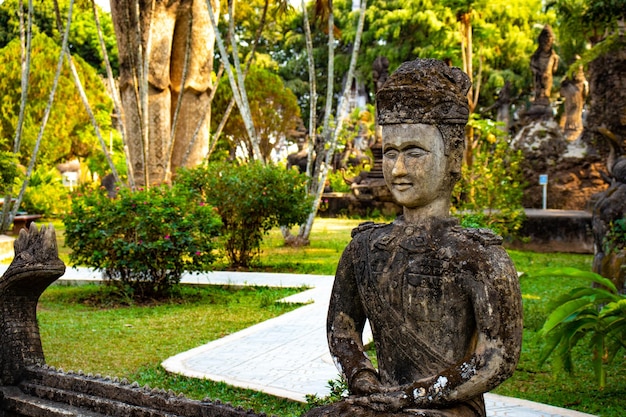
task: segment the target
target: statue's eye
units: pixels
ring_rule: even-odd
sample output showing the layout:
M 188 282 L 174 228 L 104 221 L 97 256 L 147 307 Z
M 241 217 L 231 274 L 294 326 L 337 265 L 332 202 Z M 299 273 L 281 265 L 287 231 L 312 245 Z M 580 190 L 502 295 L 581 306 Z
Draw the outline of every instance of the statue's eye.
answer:
M 398 150 L 392 149 L 388 150 L 387 149 L 384 153 L 384 157 L 388 159 L 395 159 L 397 158 L 399 154 Z
M 407 157 L 412 158 L 418 158 L 423 156 L 429 153 L 425 150 L 420 148 L 410 148 L 412 149 L 408 149 L 405 153 Z

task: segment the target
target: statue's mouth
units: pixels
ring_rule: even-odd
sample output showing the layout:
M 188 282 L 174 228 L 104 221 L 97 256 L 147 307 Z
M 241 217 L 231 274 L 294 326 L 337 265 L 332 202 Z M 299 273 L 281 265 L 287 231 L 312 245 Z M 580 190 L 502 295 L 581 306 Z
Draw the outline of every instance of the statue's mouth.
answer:
M 400 191 L 406 191 L 412 188 L 413 184 L 409 182 L 393 182 L 392 185 L 393 189 Z

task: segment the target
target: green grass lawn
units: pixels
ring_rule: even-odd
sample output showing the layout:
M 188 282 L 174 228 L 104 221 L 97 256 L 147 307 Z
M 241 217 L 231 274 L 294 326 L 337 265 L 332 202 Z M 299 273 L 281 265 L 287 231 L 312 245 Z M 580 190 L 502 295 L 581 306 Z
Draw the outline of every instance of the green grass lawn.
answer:
M 94 287 L 69 287 L 53 286 L 44 293 L 39 307 L 42 339 L 48 363 L 61 368 L 126 377 L 140 383 L 184 393 L 193 398 L 209 397 L 280 416 L 297 416 L 305 409 L 304 405 L 251 391 L 236 389 L 227 385 L 166 374 L 158 365 L 165 358 L 282 313 L 294 306 L 276 305 L 273 301 L 297 290 L 211 288 L 190 290 L 168 303 L 149 306 L 116 307 L 90 304 L 98 290 Z M 602 391 L 597 388 L 590 361 L 591 355 L 584 344 L 576 351 L 575 375 L 553 374 L 550 361 L 540 368 L 537 361 L 541 344 L 537 332 L 547 316 L 549 302 L 570 289 L 588 284 L 578 279 L 541 278 L 534 276 L 537 271 L 548 266 L 569 266 L 590 270 L 592 255 L 560 254 L 545 254 L 517 251 L 509 251 L 519 271 L 526 272 L 520 279 L 524 304 L 524 341 L 521 359 L 515 375 L 494 391 L 500 394 L 573 409 L 605 417 L 622 417 L 626 408 L 626 363 L 623 356 L 616 359 L 608 371 L 607 387 Z M 358 224 L 359 220 L 316 219 L 309 247 L 289 248 L 283 246 L 280 232 L 274 229 L 264 241 L 259 270 L 315 274 L 333 274 L 342 251 L 350 239 L 350 230 Z M 62 246 L 62 224 L 56 223 L 62 257 L 67 261 L 68 250 Z

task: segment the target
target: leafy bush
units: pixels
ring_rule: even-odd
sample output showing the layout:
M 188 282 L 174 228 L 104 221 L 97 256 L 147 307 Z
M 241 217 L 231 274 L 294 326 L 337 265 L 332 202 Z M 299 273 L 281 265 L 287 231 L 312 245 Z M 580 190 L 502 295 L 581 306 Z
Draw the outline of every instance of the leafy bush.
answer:
M 196 272 L 209 270 L 214 259 L 215 242 L 213 238 L 218 235 L 221 223 L 215 209 L 196 196 L 191 195 L 180 187 L 170 187 L 166 185 L 133 192 L 128 189 L 120 189 L 117 198 L 110 199 L 103 188 L 90 191 L 73 199 L 71 213 L 64 217 L 66 245 L 72 249 L 70 256 L 71 261 L 102 270 L 109 282 L 130 293 L 135 299 L 158 298 L 165 296 L 180 279 L 184 271 Z
M 343 376 L 339 375 L 337 379 L 329 380 L 328 382 L 328 386 L 330 390 L 329 394 L 323 397 L 320 397 L 316 394 L 306 394 L 307 407 L 312 408 L 332 404 L 345 399 L 349 394 L 348 385 Z
M 523 189 L 523 178 L 520 165 L 522 158 L 521 153 L 510 150 L 506 134 L 500 130 L 495 122 L 485 119 L 481 119 L 474 115 L 469 123 L 473 127 L 474 136 L 471 163 L 464 163 L 462 170 L 462 178 L 456 185 L 453 193 L 454 203 L 453 213 L 460 218 L 462 223 L 468 227 L 488 227 L 503 236 L 514 236 L 521 227 L 525 216 L 522 205 Z
M 548 357 L 554 356 L 555 370 L 573 371 L 572 350 L 581 340 L 587 340 L 593 352 L 592 362 L 599 387 L 603 388 L 606 383 L 606 366 L 616 358 L 619 351 L 626 348 L 626 295 L 619 294 L 614 284 L 609 280 L 595 273 L 574 268 L 548 268 L 536 274 L 540 276 L 557 276 L 566 278 L 579 277 L 588 278 L 590 285 L 586 287 L 576 288 L 558 298 L 553 305 L 553 309 L 539 333 L 546 338 L 540 360 L 542 364 Z M 594 287 L 592 283 L 599 285 Z
M 257 260 L 263 236 L 273 227 L 303 224 L 311 210 L 311 202 L 306 192 L 306 177 L 293 170 L 287 170 L 283 167 L 271 165 L 263 165 L 257 162 L 240 165 L 230 162 L 214 163 L 188 170 L 180 170 L 176 182 L 186 187 L 217 208 L 224 226 L 224 247 L 231 266 L 238 267 L 247 267 Z

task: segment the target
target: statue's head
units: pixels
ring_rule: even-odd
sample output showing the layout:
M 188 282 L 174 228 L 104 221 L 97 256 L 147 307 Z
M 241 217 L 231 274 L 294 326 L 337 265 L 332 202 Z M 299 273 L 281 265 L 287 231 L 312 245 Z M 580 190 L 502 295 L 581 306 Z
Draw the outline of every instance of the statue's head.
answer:
M 403 64 L 391 75 L 377 94 L 377 110 L 378 122 L 382 129 L 383 143 L 383 170 L 387 184 L 397 201 L 404 206 L 422 204 L 416 196 L 402 195 L 401 187 L 393 187 L 392 170 L 393 158 L 398 157 L 401 148 L 420 148 L 415 152 L 406 153 L 403 157 L 408 161 L 413 161 L 412 170 L 428 170 L 420 180 L 424 182 L 424 186 L 415 187 L 415 192 L 427 193 L 429 187 L 433 187 L 432 192 L 449 199 L 453 186 L 460 177 L 465 135 L 465 128 L 469 115 L 467 93 L 471 84 L 468 76 L 458 68 L 448 66 L 444 62 L 433 59 L 418 59 Z M 432 155 L 424 158 L 418 154 L 422 151 Z
M 540 34 L 538 38 L 538 42 L 541 48 L 547 51 L 551 49 L 553 45 L 554 39 L 554 34 L 552 30 L 550 25 L 545 25 Z

